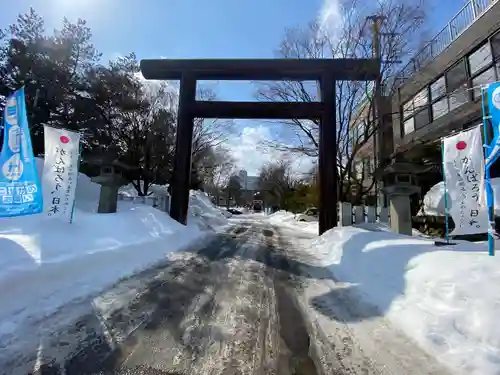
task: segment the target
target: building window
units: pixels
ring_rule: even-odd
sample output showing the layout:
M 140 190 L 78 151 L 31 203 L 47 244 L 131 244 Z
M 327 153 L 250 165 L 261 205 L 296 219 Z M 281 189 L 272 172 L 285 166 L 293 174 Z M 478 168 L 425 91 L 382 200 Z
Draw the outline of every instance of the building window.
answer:
M 448 112 L 448 101 L 446 83 L 445 76 L 443 75 L 430 85 L 430 89 L 432 106 L 432 122 Z
M 414 111 L 416 112 L 425 107 L 428 103 L 428 92 L 427 87 L 416 94 L 414 98 Z
M 476 51 L 470 55 L 468 58 L 471 76 L 478 72 L 483 68 L 491 64 L 493 60 L 491 48 L 489 43 L 487 43 L 481 47 Z
M 437 120 L 453 110 L 469 102 L 471 95 L 475 101 L 481 99 L 481 91 L 480 87 L 496 81 L 500 75 L 500 31 L 473 52 L 456 63 L 427 87 L 419 92 L 410 100 L 403 105 L 402 110 L 403 115 L 402 122 L 402 129 L 403 135 L 408 134 L 425 126 L 431 121 Z M 468 89 L 472 87 L 472 92 Z
M 495 60 L 499 60 L 500 58 L 500 33 L 496 33 L 491 39 L 492 49 L 492 53 Z
M 474 78 L 472 79 L 473 95 L 474 100 L 480 100 L 481 98 L 481 86 L 496 81 L 495 69 L 496 68 L 492 67 L 485 71 Z
M 446 94 L 446 90 L 445 77 L 441 76 L 442 77 L 438 78 L 435 82 L 430 85 L 431 96 L 431 100 L 434 101 L 439 98 L 445 94 Z
M 448 97 L 445 97 L 440 100 L 435 102 L 432 106 L 433 121 L 441 117 L 447 113 L 449 112 L 448 105 Z
M 426 87 L 417 93 L 417 94 L 404 104 L 402 109 L 403 113 L 403 125 L 402 130 L 404 135 L 414 131 L 415 127 L 418 128 L 425 125 L 429 123 L 429 94 L 428 87 Z M 416 127 L 416 124 L 420 125 Z
M 402 135 L 406 135 L 411 133 L 415 131 L 415 127 L 414 118 L 412 117 L 404 121 L 403 132 L 404 134 Z
M 403 112 L 404 118 L 406 118 L 413 115 L 414 108 L 413 99 L 412 97 L 412 99 L 403 105 Z
M 449 107 L 450 111 L 451 111 L 459 107 L 464 104 L 468 102 L 468 97 L 467 92 L 462 89 L 459 89 L 449 95 Z
M 467 80 L 467 75 L 465 67 L 465 61 L 462 59 L 445 73 L 446 80 L 447 92 L 450 93 L 460 88 L 463 89 L 463 85 Z
M 417 113 L 414 117 L 414 125 L 415 129 L 419 129 L 423 127 L 429 123 L 430 121 L 429 112 L 428 108 L 425 109 Z

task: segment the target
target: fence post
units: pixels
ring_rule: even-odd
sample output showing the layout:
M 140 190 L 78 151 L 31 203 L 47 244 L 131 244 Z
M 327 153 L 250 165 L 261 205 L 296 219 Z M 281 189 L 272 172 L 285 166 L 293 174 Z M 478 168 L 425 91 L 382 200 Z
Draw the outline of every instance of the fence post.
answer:
M 169 215 L 170 211 L 170 208 L 171 198 L 170 194 L 167 194 L 165 199 L 166 199 L 165 203 L 166 211 Z
M 382 223 L 389 223 L 389 212 L 387 207 L 382 207 L 380 211 L 379 217 L 379 221 Z
M 368 206 L 366 207 L 367 213 L 367 221 L 368 223 L 372 223 L 376 222 L 376 210 L 374 206 Z
M 364 211 L 364 206 L 355 206 L 354 209 L 355 220 L 355 224 L 360 224 L 365 222 Z
M 340 205 L 340 226 L 342 227 L 347 226 L 351 226 L 352 224 L 352 206 L 350 203 L 346 202 L 341 202 Z

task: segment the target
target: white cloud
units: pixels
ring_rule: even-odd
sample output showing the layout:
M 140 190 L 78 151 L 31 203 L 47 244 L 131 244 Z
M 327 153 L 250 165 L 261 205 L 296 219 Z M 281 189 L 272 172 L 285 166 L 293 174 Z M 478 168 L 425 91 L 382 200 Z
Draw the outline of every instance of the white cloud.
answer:
M 340 0 L 324 0 L 319 14 L 319 21 L 322 28 L 329 36 L 335 39 L 338 37 L 338 32 L 342 25 L 342 16 L 341 5 Z
M 292 167 L 295 174 L 302 175 L 310 170 L 315 162 L 315 158 L 301 157 L 294 155 L 290 155 L 283 152 L 262 146 L 263 142 L 268 141 L 274 138 L 271 133 L 271 127 L 260 125 L 256 127 L 244 127 L 241 133 L 230 138 L 227 145 L 236 161 L 238 169 L 245 169 L 249 175 L 257 175 L 261 167 L 268 163 L 280 160 L 290 160 L 292 163 Z

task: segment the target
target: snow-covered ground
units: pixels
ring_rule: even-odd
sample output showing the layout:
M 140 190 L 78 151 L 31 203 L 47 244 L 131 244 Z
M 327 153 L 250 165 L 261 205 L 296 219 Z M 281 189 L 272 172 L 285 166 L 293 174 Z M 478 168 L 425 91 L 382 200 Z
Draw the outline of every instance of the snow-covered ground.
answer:
M 91 182 L 87 176 L 80 174 L 78 178 L 74 222 L 70 224 L 54 219 L 50 220 L 42 215 L 0 219 L 0 293 L 2 300 L 0 307 L 0 347 L 7 343 L 11 346 L 13 337 L 22 341 L 18 334 L 23 325 L 41 320 L 72 300 L 98 292 L 119 279 L 130 275 L 166 258 L 171 253 L 194 245 L 210 236 L 214 229 L 228 225 L 227 213 L 215 207 L 204 193 L 191 191 L 188 226 L 181 225 L 159 210 L 150 206 L 124 201 L 118 201 L 118 212 L 111 214 L 96 214 L 100 186 Z M 43 160 L 37 159 L 38 174 L 43 172 Z
M 353 293 L 377 308 L 377 314 L 386 318 L 410 337 L 424 349 L 457 374 L 488 375 L 500 375 L 500 327 L 497 322 L 500 310 L 500 258 L 488 256 L 486 244 L 459 241 L 455 246 L 436 247 L 433 240 L 425 237 L 405 236 L 393 233 L 383 226 L 375 224 L 364 224 L 365 228 L 353 227 L 336 228 L 312 240 L 302 241 L 301 247 L 316 259 L 315 265 L 328 271 L 334 279 L 347 284 Z M 271 223 L 298 231 L 304 228 L 304 223 L 297 223 L 290 219 L 291 214 L 280 212 L 270 218 Z
M 268 215 L 269 220 L 272 224 L 281 226 L 286 227 L 295 228 L 299 228 L 302 230 L 312 234 L 318 234 L 318 221 L 306 222 L 298 222 L 295 218 L 295 214 L 282 210 L 279 211 L 272 214 Z

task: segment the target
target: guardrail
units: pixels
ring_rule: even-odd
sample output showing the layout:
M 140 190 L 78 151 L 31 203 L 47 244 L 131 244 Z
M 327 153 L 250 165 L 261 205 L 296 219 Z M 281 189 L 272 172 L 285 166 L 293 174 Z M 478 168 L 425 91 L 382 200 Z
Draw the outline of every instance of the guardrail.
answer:
M 430 62 L 442 52 L 461 34 L 485 12 L 492 4 L 499 0 L 469 0 L 444 28 L 422 49 L 418 52 L 398 74 L 396 80 L 396 85 L 399 86 L 407 79 L 417 72 Z

